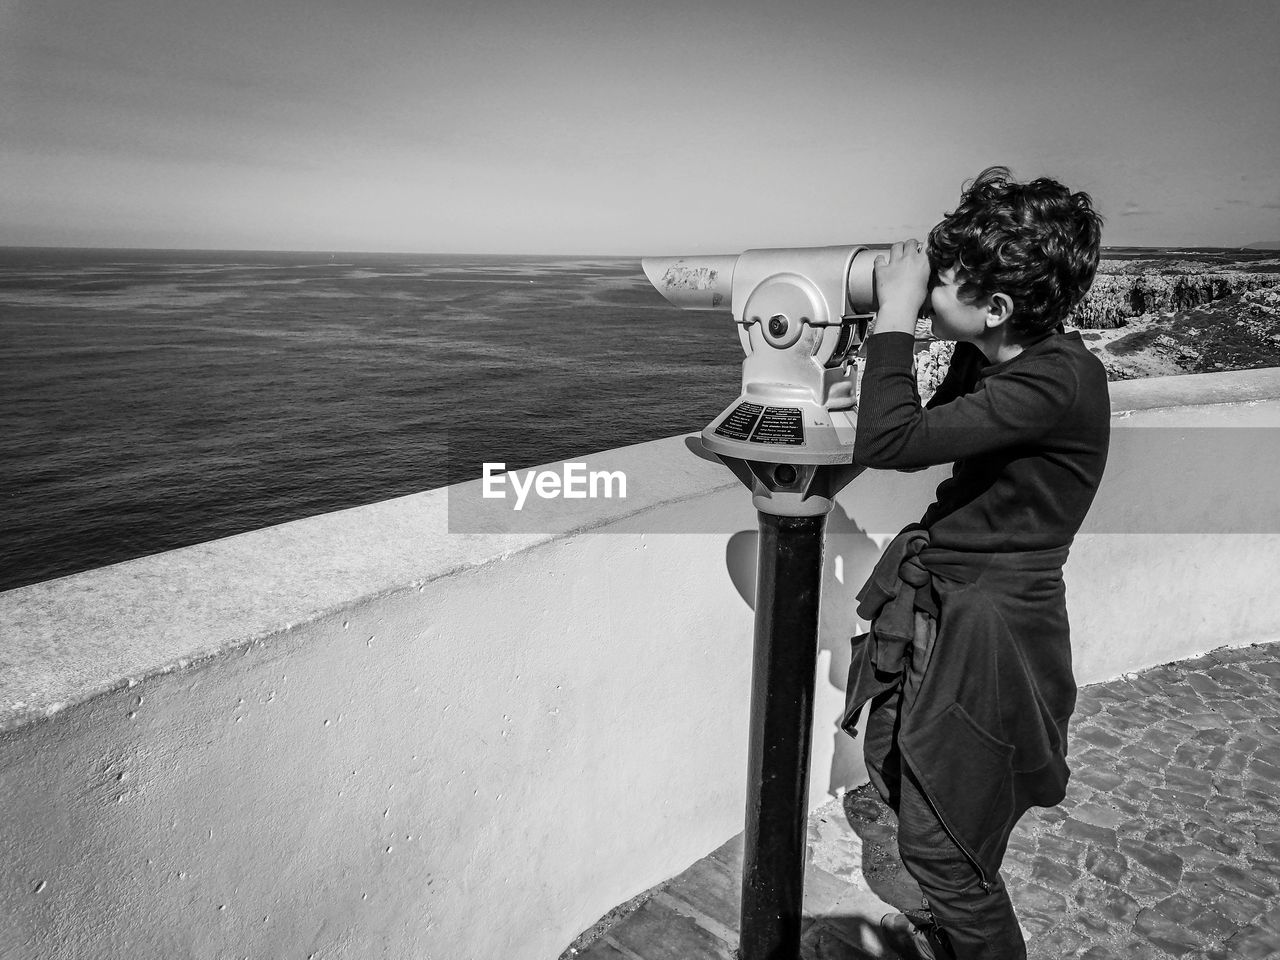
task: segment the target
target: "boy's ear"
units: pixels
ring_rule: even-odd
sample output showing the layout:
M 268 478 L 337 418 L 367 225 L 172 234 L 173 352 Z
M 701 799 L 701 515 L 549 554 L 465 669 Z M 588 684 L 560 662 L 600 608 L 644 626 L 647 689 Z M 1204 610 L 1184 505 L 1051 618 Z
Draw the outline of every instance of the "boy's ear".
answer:
M 997 327 L 1006 322 L 1013 315 L 1014 305 L 1012 298 L 1001 292 L 995 292 L 988 297 L 986 327 L 990 329 Z

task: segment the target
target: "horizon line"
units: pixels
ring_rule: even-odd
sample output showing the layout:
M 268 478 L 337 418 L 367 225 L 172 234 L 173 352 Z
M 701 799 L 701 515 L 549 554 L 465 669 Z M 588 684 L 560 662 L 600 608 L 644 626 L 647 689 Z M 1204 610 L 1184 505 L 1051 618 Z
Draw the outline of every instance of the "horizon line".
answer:
M 251 248 L 195 247 L 105 246 L 90 246 L 74 244 L 0 244 L 0 250 L 53 251 L 92 251 L 115 252 L 283 254 L 402 256 L 515 257 L 547 257 L 640 259 L 654 254 L 564 252 L 560 253 L 451 251 L 369 250 L 324 248 Z M 1161 245 L 1129 244 L 1102 245 L 1099 251 L 1153 250 L 1160 251 L 1192 250 L 1203 251 L 1247 251 L 1266 252 L 1270 250 L 1280 250 L 1280 241 L 1257 241 L 1250 244 L 1229 246 L 1189 244 Z M 892 242 L 872 241 L 849 246 L 887 246 Z M 711 255 L 700 251 L 686 254 L 690 257 Z M 839 246 L 839 244 L 816 244 L 815 246 Z

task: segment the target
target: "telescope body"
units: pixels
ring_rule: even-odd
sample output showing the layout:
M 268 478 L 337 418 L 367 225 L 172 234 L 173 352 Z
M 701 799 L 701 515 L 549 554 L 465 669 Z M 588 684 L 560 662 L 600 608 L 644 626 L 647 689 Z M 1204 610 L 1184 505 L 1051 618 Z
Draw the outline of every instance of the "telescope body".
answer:
M 858 368 L 854 361 L 875 310 L 874 261 L 885 247 L 853 246 L 753 249 L 737 255 L 643 259 L 646 277 L 672 303 L 685 309 L 730 312 L 745 353 L 740 396 L 701 432 L 703 447 L 718 456 L 751 491 L 760 520 L 746 812 L 738 956 L 743 960 L 800 960 L 809 761 L 823 559 L 823 530 L 834 496 L 863 469 L 854 462 Z

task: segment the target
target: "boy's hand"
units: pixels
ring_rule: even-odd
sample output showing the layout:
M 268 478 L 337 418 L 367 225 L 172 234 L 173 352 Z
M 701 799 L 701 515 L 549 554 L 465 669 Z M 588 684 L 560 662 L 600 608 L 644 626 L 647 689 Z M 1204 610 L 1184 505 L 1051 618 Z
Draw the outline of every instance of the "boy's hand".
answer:
M 914 333 L 916 319 L 928 293 L 930 263 L 922 245 L 914 239 L 892 244 L 887 260 L 883 254 L 876 257 L 874 267 L 874 279 L 879 308 L 876 326 L 877 332 L 896 330 Z
M 875 287 L 881 309 L 888 305 L 909 307 L 917 312 L 927 296 L 930 265 L 922 244 L 916 238 L 892 244 L 887 261 L 883 254 L 876 257 L 874 268 Z

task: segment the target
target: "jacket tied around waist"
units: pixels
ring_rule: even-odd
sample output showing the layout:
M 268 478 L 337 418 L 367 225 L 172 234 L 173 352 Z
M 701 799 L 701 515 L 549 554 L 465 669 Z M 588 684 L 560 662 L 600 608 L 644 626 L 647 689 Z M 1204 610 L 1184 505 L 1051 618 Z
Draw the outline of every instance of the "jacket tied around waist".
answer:
M 913 523 L 890 542 L 858 595 L 858 615 L 871 624 L 868 632 L 852 638 L 852 657 L 842 727 L 852 736 L 866 701 L 902 683 L 906 660 L 919 631 L 936 631 L 929 663 L 917 692 L 904 703 L 897 742 L 902 754 L 953 837 L 979 866 L 994 874 L 1013 826 L 1031 805 L 1051 806 L 1063 800 L 1068 777 L 1066 735 L 1075 696 L 1062 570 L 1068 547 L 1003 553 L 960 551 L 930 547 L 928 529 Z

